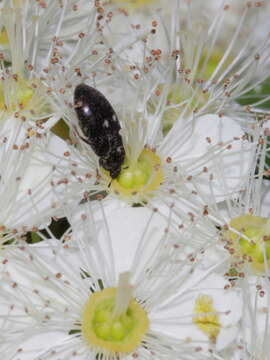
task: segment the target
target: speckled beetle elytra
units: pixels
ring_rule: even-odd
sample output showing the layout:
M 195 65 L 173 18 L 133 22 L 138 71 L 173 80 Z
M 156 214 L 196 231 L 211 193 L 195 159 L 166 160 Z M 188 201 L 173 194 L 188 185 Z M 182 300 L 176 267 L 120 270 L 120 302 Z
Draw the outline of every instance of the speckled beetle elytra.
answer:
M 125 156 L 125 152 L 121 136 L 119 132 L 121 128 L 117 116 L 108 100 L 106 99 L 104 95 L 94 88 L 84 84 L 80 84 L 75 88 L 74 97 L 74 107 L 78 117 L 79 125 L 84 135 L 83 140 L 88 143 L 99 158 L 99 165 L 109 172 L 112 179 L 114 179 L 119 175 Z

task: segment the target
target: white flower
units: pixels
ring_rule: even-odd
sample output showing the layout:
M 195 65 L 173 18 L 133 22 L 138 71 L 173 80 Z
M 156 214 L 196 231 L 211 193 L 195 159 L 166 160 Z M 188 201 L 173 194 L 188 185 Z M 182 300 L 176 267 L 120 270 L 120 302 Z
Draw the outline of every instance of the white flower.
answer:
M 57 100 L 59 108 L 64 109 L 66 121 L 70 124 L 72 140 L 76 143 L 71 145 L 67 144 L 65 151 L 49 155 L 61 159 L 61 165 L 55 167 L 52 175 L 54 191 L 59 196 L 58 201 L 64 204 L 76 204 L 84 198 L 107 194 L 107 200 L 119 199 L 130 204 L 138 203 L 143 204 L 147 203 L 150 208 L 163 206 L 168 207 L 176 201 L 180 203 L 183 209 L 189 203 L 196 207 L 201 201 L 197 193 L 207 196 L 209 189 L 209 179 L 211 179 L 212 188 L 219 196 L 219 201 L 224 199 L 228 195 L 240 189 L 242 184 L 246 182 L 250 167 L 253 166 L 254 152 L 256 152 L 257 130 L 253 131 L 253 142 L 247 138 L 238 123 L 228 117 L 219 117 L 215 115 L 204 116 L 196 119 L 181 119 L 180 117 L 166 136 L 162 135 L 162 117 L 165 106 L 162 99 L 155 114 L 149 112 L 147 103 L 149 83 L 146 81 L 144 90 L 141 83 L 138 89 L 134 89 L 134 98 L 132 104 L 120 103 L 116 101 L 116 107 L 121 127 L 120 134 L 125 151 L 125 161 L 117 178 L 111 178 L 109 172 L 104 170 L 100 164 L 100 157 L 96 156 L 90 145 L 85 142 L 94 141 L 106 143 L 106 139 L 96 138 L 88 139 L 78 124 L 78 120 L 72 102 L 74 88 L 67 89 L 66 94 L 58 94 Z M 110 116 L 105 114 L 99 99 L 91 99 L 95 105 L 93 117 Z M 108 148 L 106 155 L 108 157 L 113 149 Z M 117 94 L 122 91 L 115 88 L 113 92 Z M 224 191 L 223 182 L 229 183 Z M 108 125 L 112 126 L 111 119 L 107 120 Z M 107 133 L 111 132 L 109 127 Z
M 87 1 L 83 0 L 75 1 L 73 0 L 57 2 L 51 0 L 45 1 L 38 1 L 30 4 L 20 0 L 15 2 L 5 1 L 1 2 L 2 6 L 0 22 L 2 30 L 0 40 L 0 44 L 3 48 L 4 55 L 9 60 L 14 59 L 12 52 L 15 45 L 19 46 L 20 56 L 30 64 L 35 67 L 40 69 L 49 65 L 49 61 L 54 57 L 53 53 L 55 53 L 56 47 L 64 47 L 65 55 L 69 56 L 68 52 L 78 41 L 78 34 L 86 30 L 93 19 L 94 13 L 94 6 Z M 14 22 L 20 27 L 16 30 L 22 42 L 15 42 L 10 33 L 10 29 L 14 26 Z M 13 21 L 7 22 L 6 17 Z
M 183 118 L 192 115 L 196 117 L 206 114 L 233 114 L 245 124 L 252 119 L 249 112 L 264 104 L 270 97 L 266 95 L 250 107 L 239 106 L 238 102 L 240 98 L 245 99 L 245 95 L 250 91 L 257 88 L 269 75 L 269 65 L 268 54 L 270 45 L 269 38 L 269 24 L 264 22 L 265 26 L 261 29 L 258 40 L 258 26 L 269 12 L 269 8 L 266 2 L 241 1 L 236 0 L 225 2 L 216 0 L 214 8 L 209 9 L 209 4 L 198 1 L 171 1 L 164 14 L 162 10 L 153 12 L 142 17 L 137 12 L 128 14 L 115 12 L 110 24 L 109 32 L 104 36 L 114 44 L 114 37 L 123 38 L 123 33 L 117 34 L 120 28 L 119 23 L 127 28 L 126 32 L 134 35 L 144 28 L 149 32 L 133 44 L 132 48 L 125 51 L 119 55 L 119 60 L 112 65 L 122 71 L 127 81 L 132 81 L 132 77 L 141 78 L 152 78 L 152 86 L 168 100 L 174 110 L 174 118 L 163 119 L 166 127 L 171 127 L 177 114 Z M 154 104 L 157 99 L 153 95 L 151 100 Z
M 5 3 L 0 13 L 0 24 L 4 35 L 5 33 L 7 53 L 1 54 L 1 58 L 5 61 L 1 67 L 0 104 L 2 118 L 8 118 L 16 112 L 17 117 L 23 117 L 28 126 L 36 127 L 41 131 L 45 128 L 51 128 L 61 117 L 61 112 L 55 114 L 50 104 L 48 93 L 52 91 L 44 81 L 54 71 L 54 67 L 73 66 L 73 72 L 80 58 L 84 58 L 88 49 L 81 45 L 85 36 L 84 31 L 89 31 L 89 22 L 94 35 L 95 26 L 94 21 L 95 13 L 94 8 L 85 1 L 69 1 L 57 2 L 51 1 L 47 2 L 43 1 L 35 2 L 32 6 L 22 1 L 13 2 Z M 74 55 L 78 50 L 80 55 Z M 96 39 L 98 35 L 90 37 Z
M 50 223 L 52 216 L 61 216 L 62 212 L 57 205 L 57 198 L 51 190 L 51 174 L 54 166 L 53 162 L 49 164 L 46 160 L 44 153 L 40 149 L 41 142 L 49 149 L 53 147 L 53 141 L 57 136 L 52 136 L 49 138 L 44 134 L 37 138 L 34 136 L 19 142 L 19 138 L 22 131 L 20 124 L 15 122 L 12 129 L 12 133 L 4 134 L 0 135 L 0 197 L 1 201 L 0 218 L 0 245 L 7 242 L 28 231 L 32 231 L 32 228 L 42 228 Z
M 1 345 L 7 360 L 14 359 L 65 359 L 74 356 L 78 359 L 101 358 L 116 359 L 120 358 L 131 359 L 136 357 L 146 359 L 153 355 L 156 359 L 178 359 L 180 355 L 185 359 L 210 359 L 208 349 L 217 354 L 220 350 L 229 345 L 236 335 L 241 312 L 241 297 L 232 289 L 228 290 L 222 277 L 212 274 L 217 265 L 211 266 L 206 271 L 200 270 L 200 260 L 203 255 L 185 253 L 180 234 L 171 230 L 169 217 L 167 221 L 160 217 L 158 213 L 142 208 L 118 210 L 108 217 L 104 213 L 103 224 L 95 226 L 95 219 L 91 217 L 93 205 L 86 203 L 78 227 L 79 239 L 76 234 L 77 227 L 74 223 L 73 236 L 80 248 L 70 253 L 73 242 L 67 243 L 64 249 L 58 248 L 55 257 L 29 247 L 23 249 L 20 255 L 6 257 L 6 267 L 2 277 L 1 305 L 3 309 L 7 306 L 10 310 L 6 320 L 6 326 L 12 328 L 3 338 Z M 116 293 L 113 303 L 112 311 L 120 312 L 121 321 L 113 319 L 110 342 L 108 338 L 107 310 L 96 310 L 93 301 L 103 304 L 105 298 L 111 292 Z M 87 319 L 94 313 L 94 326 Z M 16 333 L 16 346 L 10 341 Z M 130 321 L 133 329 L 128 331 Z
M 268 341 L 270 325 L 269 320 L 269 287 L 268 283 L 270 259 L 270 241 L 269 198 L 269 180 L 263 180 L 266 148 L 267 144 L 261 136 L 253 167 L 250 173 L 250 178 L 239 194 L 229 197 L 222 203 L 216 204 L 214 195 L 199 213 L 194 210 L 193 216 L 190 221 L 196 230 L 197 234 L 201 233 L 201 241 L 197 241 L 205 251 L 205 267 L 224 261 L 218 270 L 223 272 L 233 287 L 239 291 L 245 300 L 241 329 L 237 341 L 231 349 L 222 353 L 225 359 L 238 359 L 259 358 L 266 359 L 269 351 Z
M 73 65 L 80 58 L 73 53 L 80 50 L 80 57 L 86 54 L 79 49 L 85 35 L 84 30 L 89 29 L 88 21 L 91 25 L 95 16 L 94 8 L 85 1 L 78 2 L 70 1 L 56 2 L 52 1 L 46 2 L 41 1 L 33 3 L 33 8 L 28 2 L 18 1 L 4 2 L 0 15 L 0 23 L 2 31 L 0 41 L 6 41 L 5 52 L 1 53 L 0 106 L 0 152 L 1 164 L 0 168 L 1 182 L 0 197 L 2 206 L 0 211 L 1 243 L 13 237 L 16 232 L 27 231 L 33 227 L 41 227 L 48 223 L 53 215 L 57 215 L 55 199 L 50 186 L 53 163 L 46 163 L 45 155 L 41 152 L 39 146 L 43 141 L 49 149 L 54 139 L 54 134 L 47 135 L 48 131 L 62 116 L 61 111 L 55 112 L 50 104 L 49 89 L 42 78 L 45 74 L 49 75 L 53 66 Z M 75 24 L 78 19 L 80 24 Z

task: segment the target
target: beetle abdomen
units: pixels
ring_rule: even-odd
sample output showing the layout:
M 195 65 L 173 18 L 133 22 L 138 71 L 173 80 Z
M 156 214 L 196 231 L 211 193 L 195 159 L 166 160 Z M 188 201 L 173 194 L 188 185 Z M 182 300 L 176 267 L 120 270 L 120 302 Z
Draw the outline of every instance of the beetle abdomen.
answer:
M 118 118 L 111 105 L 104 95 L 97 90 L 85 84 L 80 84 L 75 88 L 74 97 L 74 105 L 77 115 L 80 127 L 85 137 L 85 141 L 90 144 L 91 147 L 95 153 L 100 159 L 99 160 L 100 165 L 105 169 L 109 171 L 112 178 L 116 178 L 119 174 L 121 170 L 121 166 L 124 161 L 125 153 L 121 136 L 119 132 L 121 128 Z

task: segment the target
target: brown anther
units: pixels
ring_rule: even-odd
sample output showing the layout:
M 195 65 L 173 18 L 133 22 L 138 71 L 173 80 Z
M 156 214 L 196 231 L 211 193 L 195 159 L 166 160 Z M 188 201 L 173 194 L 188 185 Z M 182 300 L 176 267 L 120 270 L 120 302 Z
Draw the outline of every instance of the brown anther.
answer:
M 97 194 L 95 197 L 96 200 L 100 201 L 104 199 L 104 196 L 101 194 Z M 118 196 L 120 194 L 118 192 L 114 192 L 117 193 Z
M 265 143 L 265 139 L 261 137 L 260 136 L 259 143 L 261 145 L 263 145 Z
M 104 12 L 104 8 L 100 7 L 99 8 L 98 6 L 97 11 L 99 14 L 103 14 Z
M 51 63 L 54 64 L 58 63 L 59 61 L 60 60 L 56 57 L 55 57 L 51 59 Z
M 208 205 L 206 205 L 204 206 L 203 215 L 206 216 L 209 214 L 208 209 Z

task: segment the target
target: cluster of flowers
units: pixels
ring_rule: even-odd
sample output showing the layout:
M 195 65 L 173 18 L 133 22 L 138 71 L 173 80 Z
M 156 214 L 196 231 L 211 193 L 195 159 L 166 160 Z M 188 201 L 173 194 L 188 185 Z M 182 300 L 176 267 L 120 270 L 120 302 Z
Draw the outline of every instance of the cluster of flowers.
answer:
M 4 360 L 117 360 L 121 359 L 178 360 L 268 360 L 270 352 L 270 269 L 270 187 L 269 105 L 270 51 L 270 8 L 266 1 L 226 0 L 110 0 L 1 0 L 0 5 L 0 113 L 0 200 L 1 287 L 0 294 L 0 358 Z

